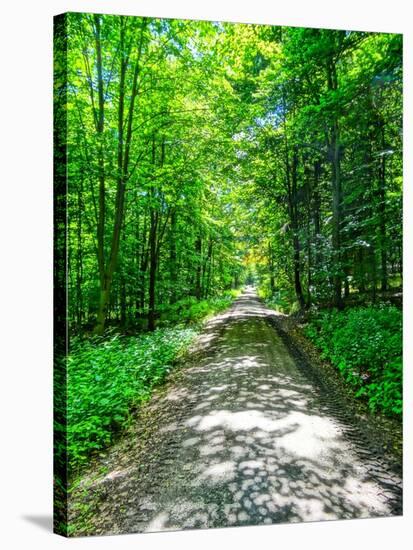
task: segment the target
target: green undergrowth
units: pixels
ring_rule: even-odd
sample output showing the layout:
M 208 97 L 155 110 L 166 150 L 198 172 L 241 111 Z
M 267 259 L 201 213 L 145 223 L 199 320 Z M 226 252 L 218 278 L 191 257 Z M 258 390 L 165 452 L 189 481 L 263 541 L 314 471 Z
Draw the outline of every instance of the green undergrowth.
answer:
M 259 297 L 264 300 L 264 301 L 268 307 L 275 310 L 285 314 L 293 314 L 299 309 L 299 305 L 296 301 L 294 295 L 290 290 L 284 289 L 277 290 L 272 293 L 267 289 L 261 287 L 258 292 Z
M 228 290 L 224 295 L 207 299 L 199 300 L 192 296 L 179 300 L 175 304 L 162 306 L 159 308 L 160 316 L 160 322 L 164 324 L 182 322 L 197 322 L 211 315 L 214 315 L 228 308 L 232 302 L 241 292 L 241 290 Z
M 126 427 L 131 417 L 131 412 L 150 397 L 154 387 L 162 383 L 177 362 L 185 353 L 200 329 L 202 319 L 225 309 L 230 305 L 237 294 L 234 290 L 223 297 L 197 302 L 178 303 L 175 320 L 180 322 L 172 326 L 163 326 L 151 333 L 144 333 L 134 336 L 127 336 L 115 334 L 85 339 L 75 337 L 71 339 L 67 367 L 67 448 L 69 468 L 72 478 L 86 464 L 92 453 L 97 453 L 110 444 L 118 431 Z
M 387 415 L 401 418 L 402 412 L 402 313 L 398 308 L 387 305 L 380 306 L 358 307 L 342 311 L 335 309 L 312 314 L 311 319 L 305 330 L 306 334 L 322 352 L 322 357 L 331 361 L 338 369 L 348 383 L 353 386 L 357 397 L 366 399 L 371 411 L 381 411 Z

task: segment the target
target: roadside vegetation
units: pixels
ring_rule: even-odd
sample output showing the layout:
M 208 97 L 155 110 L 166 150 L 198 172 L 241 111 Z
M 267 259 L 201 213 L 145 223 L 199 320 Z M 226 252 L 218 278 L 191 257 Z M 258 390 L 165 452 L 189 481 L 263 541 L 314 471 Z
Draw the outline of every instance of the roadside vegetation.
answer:
M 350 385 L 354 387 L 356 397 L 365 398 L 372 412 L 380 411 L 389 416 L 401 417 L 402 413 L 402 311 L 395 307 L 387 304 L 367 307 L 357 307 L 342 311 L 334 309 L 313 314 L 305 330 L 305 334 L 321 350 L 323 358 L 330 360 Z
M 264 288 L 259 293 L 269 307 L 281 313 L 289 315 L 304 326 L 303 334 L 320 350 L 322 359 L 328 360 L 339 372 L 346 382 L 353 390 L 355 397 L 364 400 L 372 413 L 379 412 L 391 417 L 401 419 L 402 413 L 402 310 L 388 302 L 382 301 L 367 305 L 357 305 L 369 301 L 368 297 L 359 298 L 350 297 L 348 306 L 342 310 L 329 306 L 320 307 L 313 306 L 305 310 L 300 310 L 292 292 L 287 290 L 280 290 L 266 297 Z
M 89 338 L 73 337 L 71 343 L 71 351 L 68 357 L 67 410 L 68 429 L 67 434 L 67 449 L 70 473 L 75 476 L 87 462 L 93 453 L 97 453 L 109 445 L 120 431 L 128 425 L 132 412 L 150 397 L 154 388 L 163 382 L 168 374 L 182 358 L 203 325 L 202 321 L 230 306 L 239 291 L 231 291 L 220 297 L 199 302 L 194 299 L 182 301 L 170 310 L 170 317 L 163 320 L 163 326 L 152 332 L 144 332 L 135 336 L 126 336 L 109 330 L 104 337 L 94 336 Z

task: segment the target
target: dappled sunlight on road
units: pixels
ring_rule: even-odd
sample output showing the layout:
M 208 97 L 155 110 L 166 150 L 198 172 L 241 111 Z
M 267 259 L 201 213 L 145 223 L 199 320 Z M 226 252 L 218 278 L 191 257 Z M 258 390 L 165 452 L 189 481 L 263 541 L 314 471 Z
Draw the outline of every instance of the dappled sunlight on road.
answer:
M 127 512 L 122 518 L 117 528 L 124 532 L 211 527 L 383 516 L 389 514 L 390 508 L 381 494 L 381 488 L 369 475 L 353 444 L 346 438 L 339 421 L 327 413 L 318 398 L 318 391 L 300 370 L 279 336 L 266 320 L 275 313 L 261 305 L 253 291 L 248 291 L 228 312 L 213 319 L 200 340 L 201 348 L 213 340 L 213 351 L 186 371 L 179 387 L 172 387 L 162 399 L 176 407 L 176 416 L 160 429 L 165 437 L 164 449 L 159 450 L 159 471 L 153 471 L 155 477 L 162 471 L 158 482 L 155 478 L 149 494 L 131 497 L 125 480 L 121 480 L 119 491 L 128 495 Z
M 154 508 L 160 512 L 145 527 L 145 531 L 179 528 L 303 521 L 384 515 L 388 512 L 385 502 L 380 499 L 378 487 L 368 479 L 366 470 L 344 437 L 338 423 L 318 408 L 316 391 L 297 369 L 294 361 L 274 331 L 266 322 L 266 317 L 275 313 L 262 307 L 251 291 L 240 299 L 237 306 L 214 321 L 211 330 L 216 330 L 220 321 L 229 325 L 218 340 L 216 354 L 191 369 L 190 386 L 196 397 L 182 424 L 181 440 L 174 463 L 184 474 L 184 482 L 173 482 Z

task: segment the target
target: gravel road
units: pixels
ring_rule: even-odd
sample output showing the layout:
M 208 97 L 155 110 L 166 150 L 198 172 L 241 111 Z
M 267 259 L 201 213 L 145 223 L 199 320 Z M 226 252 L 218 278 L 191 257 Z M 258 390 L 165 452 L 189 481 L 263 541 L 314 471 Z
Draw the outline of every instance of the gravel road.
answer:
M 374 517 L 395 515 L 394 503 L 402 482 L 378 463 L 373 475 L 368 449 L 355 437 L 350 438 L 340 418 L 328 408 L 320 397 L 320 390 L 299 366 L 283 340 L 269 321 L 276 315 L 259 301 L 253 289 L 248 289 L 227 312 L 210 320 L 197 343 L 200 359 L 183 368 L 179 376 L 151 401 L 147 413 L 153 434 L 146 445 L 135 450 L 142 426 L 138 427 L 135 436 L 108 452 L 105 474 L 84 480 L 85 501 L 93 508 L 93 523 L 80 534 L 102 534 L 153 531 Z

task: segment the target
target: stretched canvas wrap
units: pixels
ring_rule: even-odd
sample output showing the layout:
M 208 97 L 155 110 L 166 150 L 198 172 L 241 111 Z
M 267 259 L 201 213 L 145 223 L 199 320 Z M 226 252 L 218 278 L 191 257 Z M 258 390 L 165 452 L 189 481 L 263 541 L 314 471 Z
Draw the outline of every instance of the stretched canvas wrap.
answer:
M 57 15 L 54 22 L 55 298 L 55 428 L 54 463 L 55 532 L 67 536 L 101 535 L 392 516 L 402 514 L 402 38 L 400 34 L 78 13 Z

